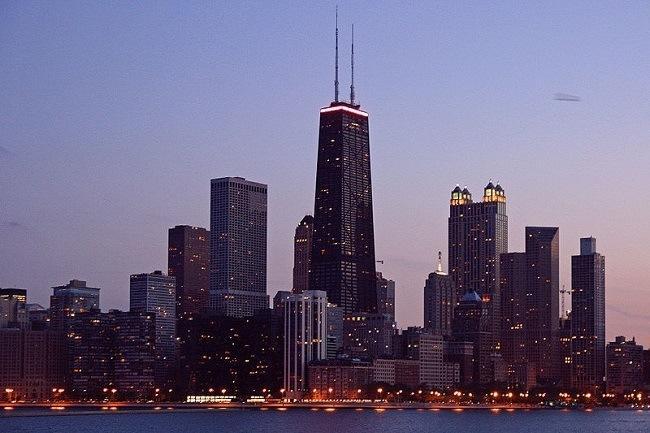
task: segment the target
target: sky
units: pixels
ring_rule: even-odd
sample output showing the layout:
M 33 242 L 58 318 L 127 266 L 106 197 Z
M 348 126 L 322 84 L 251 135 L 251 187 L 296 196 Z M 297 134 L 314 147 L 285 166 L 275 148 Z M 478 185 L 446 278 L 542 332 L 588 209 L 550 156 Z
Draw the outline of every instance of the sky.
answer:
M 313 212 L 319 109 L 333 100 L 335 2 L 154 2 L 2 1 L 0 9 L 0 287 L 27 287 L 29 300 L 47 306 L 51 287 L 77 277 L 101 289 L 101 308 L 128 308 L 129 274 L 166 269 L 167 229 L 179 223 L 209 227 L 209 179 L 237 175 L 269 185 L 268 294 L 291 288 L 293 231 L 304 214 Z M 650 118 L 650 10 L 645 2 L 588 1 L 390 2 L 339 1 L 342 95 L 349 87 L 350 26 L 355 25 L 355 80 L 357 99 L 369 114 L 376 248 L 379 270 L 397 282 L 397 322 L 402 327 L 421 324 L 423 284 L 441 249 L 446 262 L 448 201 L 455 184 L 466 185 L 477 199 L 488 180 L 499 181 L 508 195 L 509 251 L 523 251 L 525 225 L 560 226 L 561 283 L 570 287 L 570 256 L 579 252 L 579 237 L 594 235 L 607 263 L 607 336 L 626 335 L 650 346 L 649 248 Z M 578 95 L 581 102 L 554 101 L 555 93 Z

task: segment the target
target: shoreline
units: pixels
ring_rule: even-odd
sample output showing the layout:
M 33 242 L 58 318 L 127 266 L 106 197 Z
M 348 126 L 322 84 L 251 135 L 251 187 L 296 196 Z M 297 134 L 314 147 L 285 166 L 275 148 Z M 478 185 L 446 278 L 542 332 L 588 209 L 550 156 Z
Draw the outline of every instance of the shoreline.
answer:
M 0 407 L 0 418 L 56 416 L 104 415 L 123 414 L 163 414 L 219 411 L 282 411 L 293 410 L 333 412 L 338 410 L 371 411 L 379 412 L 390 411 L 449 411 L 453 412 L 476 411 L 508 412 L 531 411 L 567 411 L 588 412 L 596 410 L 623 411 L 650 411 L 650 407 L 645 408 L 625 406 L 613 407 L 604 406 L 586 407 L 557 407 L 533 405 L 487 405 L 483 404 L 471 405 L 448 405 L 417 403 L 360 403 L 324 402 L 322 403 L 268 403 L 252 404 L 248 403 L 202 404 L 172 403 L 167 404 L 135 403 L 116 403 L 110 404 L 102 403 L 31 404 L 6 404 Z

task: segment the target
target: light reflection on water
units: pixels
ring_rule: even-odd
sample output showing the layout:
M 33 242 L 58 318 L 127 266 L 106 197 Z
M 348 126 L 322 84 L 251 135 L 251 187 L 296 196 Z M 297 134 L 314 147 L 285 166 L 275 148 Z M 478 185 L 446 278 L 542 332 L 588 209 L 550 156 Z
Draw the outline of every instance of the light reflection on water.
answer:
M 431 431 L 443 433 L 467 430 L 473 433 L 500 433 L 536 431 L 554 433 L 646 433 L 650 431 L 650 411 L 632 411 L 598 409 L 591 411 L 529 410 L 501 410 L 497 411 L 469 409 L 460 411 L 444 410 L 394 410 L 379 408 L 372 410 L 360 410 L 326 408 L 320 411 L 280 408 L 270 411 L 262 410 L 244 410 L 232 409 L 217 411 L 207 411 L 160 410 L 149 413 L 130 413 L 126 411 L 98 411 L 93 414 L 82 414 L 73 410 L 58 411 L 46 410 L 17 410 L 6 412 L 7 416 L 0 415 L 0 432 L 35 433 L 68 433 L 76 431 L 87 433 L 192 433 L 215 432 L 242 433 L 304 433 L 344 433 L 421 433 Z

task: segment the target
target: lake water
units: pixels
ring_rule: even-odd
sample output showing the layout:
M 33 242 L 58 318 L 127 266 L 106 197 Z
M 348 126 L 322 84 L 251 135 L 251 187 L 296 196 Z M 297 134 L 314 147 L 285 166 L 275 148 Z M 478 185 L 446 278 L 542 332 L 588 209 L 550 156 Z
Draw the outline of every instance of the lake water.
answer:
M 597 409 L 592 411 L 522 410 L 509 411 L 467 410 L 460 412 L 449 410 L 434 411 L 426 410 L 388 410 L 384 411 L 341 409 L 331 412 L 302 409 L 291 409 L 286 411 L 270 410 L 217 410 L 189 412 L 171 411 L 152 413 L 108 413 L 52 415 L 44 411 L 33 413 L 41 416 L 25 416 L 17 411 L 11 416 L 3 416 L 0 411 L 0 433 L 72 433 L 76 432 L 87 433 L 192 433 L 215 432 L 240 433 L 369 433 L 373 432 L 392 433 L 461 432 L 484 433 L 524 432 L 547 433 L 646 433 L 650 432 L 650 412 Z

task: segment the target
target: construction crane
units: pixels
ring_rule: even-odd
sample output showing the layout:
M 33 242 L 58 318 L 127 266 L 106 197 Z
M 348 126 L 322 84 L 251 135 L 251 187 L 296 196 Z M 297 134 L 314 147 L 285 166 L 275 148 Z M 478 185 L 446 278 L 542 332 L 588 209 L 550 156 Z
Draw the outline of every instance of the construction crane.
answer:
M 573 289 L 566 289 L 565 285 L 563 285 L 561 291 L 560 289 L 561 297 L 561 316 L 562 318 L 566 318 L 565 295 L 565 294 L 569 294 L 573 293 Z

